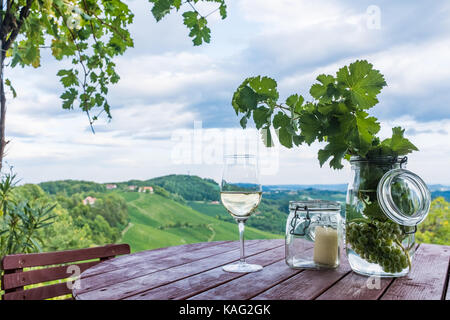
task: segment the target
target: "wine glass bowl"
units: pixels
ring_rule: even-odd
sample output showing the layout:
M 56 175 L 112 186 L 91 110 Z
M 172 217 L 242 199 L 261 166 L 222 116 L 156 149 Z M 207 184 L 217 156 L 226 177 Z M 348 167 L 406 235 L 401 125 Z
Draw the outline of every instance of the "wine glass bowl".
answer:
M 247 154 L 243 155 L 231 155 L 223 157 L 225 161 L 221 184 L 221 202 L 233 218 L 238 222 L 240 242 L 240 250 L 241 256 L 238 263 L 223 266 L 223 270 L 230 272 L 252 272 L 261 270 L 263 266 L 245 263 L 244 244 L 244 231 L 245 223 L 249 217 L 253 214 L 261 201 L 262 191 L 261 185 L 259 181 L 259 174 L 257 160 L 256 156 Z

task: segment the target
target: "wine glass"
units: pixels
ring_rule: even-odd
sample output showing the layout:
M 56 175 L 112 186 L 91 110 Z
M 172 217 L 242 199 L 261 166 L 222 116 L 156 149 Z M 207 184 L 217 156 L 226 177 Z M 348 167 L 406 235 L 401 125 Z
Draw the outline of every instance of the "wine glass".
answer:
M 237 221 L 239 229 L 240 247 L 240 261 L 236 263 L 224 266 L 223 270 L 230 272 L 237 272 L 242 273 L 259 271 L 263 267 L 259 265 L 246 263 L 244 251 L 244 229 L 245 223 L 250 216 L 255 210 L 259 204 L 261 199 L 262 193 L 261 185 L 259 181 L 259 175 L 256 156 L 247 154 L 239 155 L 229 155 L 224 157 L 225 162 L 223 170 L 223 174 L 221 184 L 221 202 L 233 218 Z

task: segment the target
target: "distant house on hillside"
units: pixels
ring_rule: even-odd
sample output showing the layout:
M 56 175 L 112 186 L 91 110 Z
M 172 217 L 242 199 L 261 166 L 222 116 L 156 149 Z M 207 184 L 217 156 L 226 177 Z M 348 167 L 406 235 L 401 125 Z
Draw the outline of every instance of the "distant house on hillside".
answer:
M 95 204 L 95 203 L 97 199 L 93 197 L 89 196 L 88 196 L 82 201 L 84 205 L 91 205 Z
M 143 187 L 139 187 L 138 192 L 146 192 L 151 193 L 153 194 L 154 192 L 153 187 L 149 186 L 145 186 Z
M 115 184 L 106 184 L 106 188 L 107 190 L 116 189 L 117 187 L 117 185 Z
M 128 190 L 133 191 L 138 187 L 134 185 L 130 185 L 129 187 L 128 185 Z

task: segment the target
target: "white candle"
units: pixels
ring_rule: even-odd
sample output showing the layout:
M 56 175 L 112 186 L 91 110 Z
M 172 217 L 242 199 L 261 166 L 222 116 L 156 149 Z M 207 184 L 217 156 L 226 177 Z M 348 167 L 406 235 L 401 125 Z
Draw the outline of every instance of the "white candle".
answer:
M 325 227 L 319 226 L 315 228 L 315 233 L 314 254 L 313 259 L 315 263 L 325 265 L 334 266 L 337 264 L 338 254 L 338 235 L 337 230 L 330 227 Z

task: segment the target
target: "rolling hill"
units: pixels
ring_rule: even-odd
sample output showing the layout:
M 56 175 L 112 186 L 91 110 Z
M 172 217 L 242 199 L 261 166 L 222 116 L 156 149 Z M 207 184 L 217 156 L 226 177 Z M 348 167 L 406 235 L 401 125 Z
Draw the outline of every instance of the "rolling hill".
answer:
M 131 248 L 133 252 L 168 246 L 207 241 L 230 240 L 238 240 L 238 233 L 237 224 L 233 222 L 223 221 L 216 218 L 199 212 L 188 206 L 157 194 L 149 194 L 133 192 L 118 192 L 127 202 L 130 221 L 129 226 L 123 231 L 122 241 L 130 244 Z M 248 227 L 245 232 L 245 239 L 281 238 L 282 236 Z
M 219 185 L 214 180 L 190 175 L 173 174 L 145 180 L 131 180 L 124 182 L 118 182 L 114 183 L 120 188 L 132 185 L 139 186 L 158 186 L 173 194 L 178 195 L 189 201 L 208 201 L 219 200 L 220 194 Z

